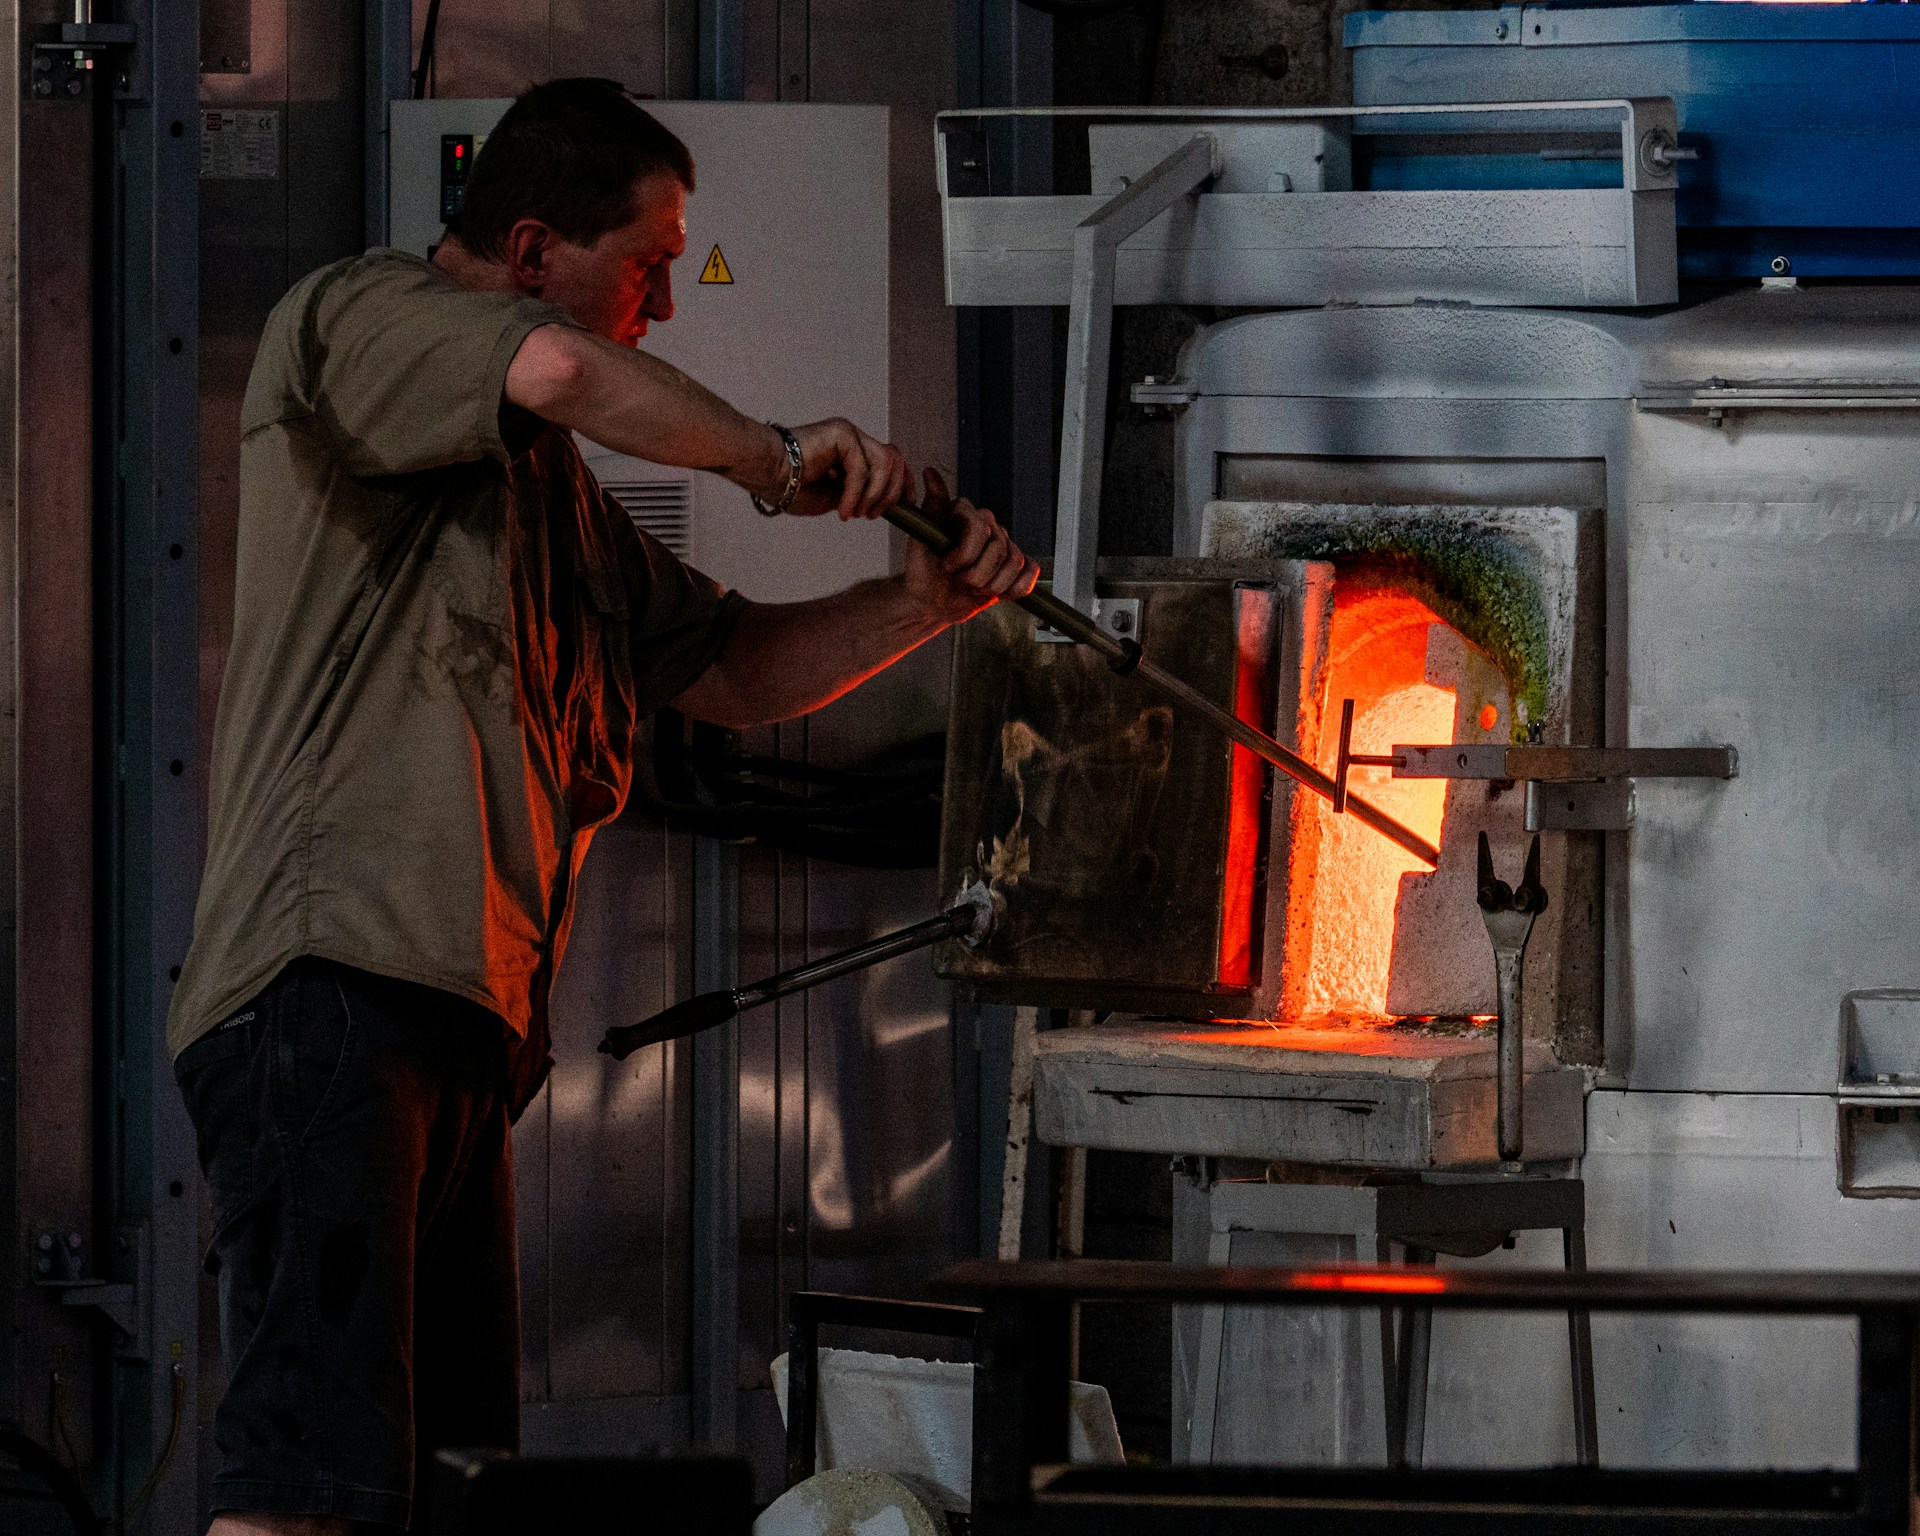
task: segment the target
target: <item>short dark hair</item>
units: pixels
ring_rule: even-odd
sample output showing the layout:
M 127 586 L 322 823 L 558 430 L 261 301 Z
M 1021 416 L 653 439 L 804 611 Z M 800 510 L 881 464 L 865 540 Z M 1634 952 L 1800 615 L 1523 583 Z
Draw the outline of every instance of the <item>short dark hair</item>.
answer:
M 575 244 L 589 245 L 635 218 L 635 183 L 654 172 L 671 172 L 690 193 L 695 185 L 694 164 L 687 147 L 613 80 L 569 77 L 535 86 L 522 93 L 486 138 L 470 175 L 461 209 L 446 228 L 471 253 L 490 260 L 504 256 L 507 233 L 520 219 L 537 218 Z

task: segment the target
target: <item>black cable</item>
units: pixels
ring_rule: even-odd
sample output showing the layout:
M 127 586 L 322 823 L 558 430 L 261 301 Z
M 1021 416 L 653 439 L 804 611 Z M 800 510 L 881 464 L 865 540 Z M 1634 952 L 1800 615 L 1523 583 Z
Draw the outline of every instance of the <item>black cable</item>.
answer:
M 110 1523 L 114 1531 L 123 1532 L 138 1524 L 145 1515 L 176 1455 L 184 1416 L 186 1382 L 183 1368 L 176 1363 L 172 1368 L 172 1401 L 170 1425 L 164 1447 L 145 1480 L 125 1507 Z
M 412 81 L 412 97 L 417 100 L 426 98 L 428 81 L 432 75 L 437 36 L 437 29 L 441 0 L 430 0 L 423 28 L 420 51 Z
M 730 732 L 695 723 L 690 744 L 685 718 L 668 709 L 655 717 L 650 750 L 636 762 L 632 793 L 635 804 L 654 818 L 706 837 L 756 844 L 860 867 L 925 868 L 937 865 L 945 741 L 936 734 L 880 752 L 856 769 L 828 770 L 785 759 L 744 754 L 734 750 Z M 845 777 L 853 782 L 835 794 L 795 794 L 779 788 L 777 780 L 805 783 L 816 776 Z M 853 784 L 867 792 L 850 793 Z

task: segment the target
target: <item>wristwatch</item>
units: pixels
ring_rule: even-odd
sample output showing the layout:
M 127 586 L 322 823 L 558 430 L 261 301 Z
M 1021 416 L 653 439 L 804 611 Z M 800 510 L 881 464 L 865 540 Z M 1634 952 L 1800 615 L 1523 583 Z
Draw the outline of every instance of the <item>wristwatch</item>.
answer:
M 776 502 L 771 505 L 750 492 L 750 499 L 755 509 L 763 516 L 774 517 L 789 511 L 800 487 L 803 465 L 803 457 L 796 437 L 788 428 L 777 423 L 768 422 L 781 437 L 788 459 L 788 475 L 786 483 Z

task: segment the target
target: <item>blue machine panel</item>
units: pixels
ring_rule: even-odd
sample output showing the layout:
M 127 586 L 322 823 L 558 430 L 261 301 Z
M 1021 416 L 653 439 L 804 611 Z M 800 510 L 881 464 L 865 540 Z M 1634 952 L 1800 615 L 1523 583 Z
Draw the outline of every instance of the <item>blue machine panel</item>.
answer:
M 1522 6 L 1471 12 L 1363 12 L 1346 19 L 1357 105 L 1672 96 L 1685 146 L 1700 158 L 1681 166 L 1678 205 L 1681 272 L 1694 277 L 1761 276 L 1781 256 L 1802 276 L 1920 276 L 1920 5 L 1719 3 L 1699 0 L 1680 5 Z M 1618 164 L 1498 150 L 1479 153 L 1461 140 L 1432 139 L 1356 163 L 1357 183 L 1383 189 L 1617 184 Z

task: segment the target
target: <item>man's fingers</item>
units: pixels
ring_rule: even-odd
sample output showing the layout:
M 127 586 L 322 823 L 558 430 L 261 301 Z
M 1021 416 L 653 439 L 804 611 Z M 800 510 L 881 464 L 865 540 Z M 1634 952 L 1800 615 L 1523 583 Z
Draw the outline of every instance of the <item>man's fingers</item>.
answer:
M 986 536 L 974 558 L 966 563 L 954 574 L 966 585 L 981 593 L 997 592 L 996 582 L 1009 566 L 1017 568 L 1013 547 L 1006 530 L 989 516 L 978 512 L 968 503 L 960 502 L 972 524 L 984 529 Z
M 965 499 L 953 503 L 952 509 L 961 519 L 962 525 L 958 544 L 942 558 L 942 566 L 949 574 L 965 582 L 968 578 L 963 574 L 979 560 L 992 541 L 998 526 L 992 519 L 979 512 Z
M 882 515 L 889 509 L 910 499 L 913 482 L 913 469 L 903 453 L 893 449 L 894 473 L 890 478 L 887 493 L 881 500 L 878 510 Z
M 945 511 L 951 508 L 952 497 L 943 476 L 938 469 L 930 466 L 923 471 L 924 495 L 922 505 L 930 509 Z
M 897 449 L 888 444 L 882 443 L 856 428 L 855 433 L 859 448 L 867 463 L 869 472 L 861 493 L 850 514 L 843 510 L 843 516 L 876 517 L 896 500 L 904 486 L 904 459 Z
M 846 439 L 839 444 L 839 459 L 842 470 L 843 486 L 837 509 L 839 515 L 843 520 L 856 516 L 867 489 L 870 477 L 870 468 L 860 433 L 850 429 Z
M 1027 578 L 1027 568 L 1030 563 L 1026 557 L 1018 554 L 1009 545 L 1008 556 L 989 588 L 996 597 L 1005 597 L 1014 594 L 1015 587 Z M 1032 586 L 1029 581 L 1026 589 L 1016 594 L 1023 597 Z

